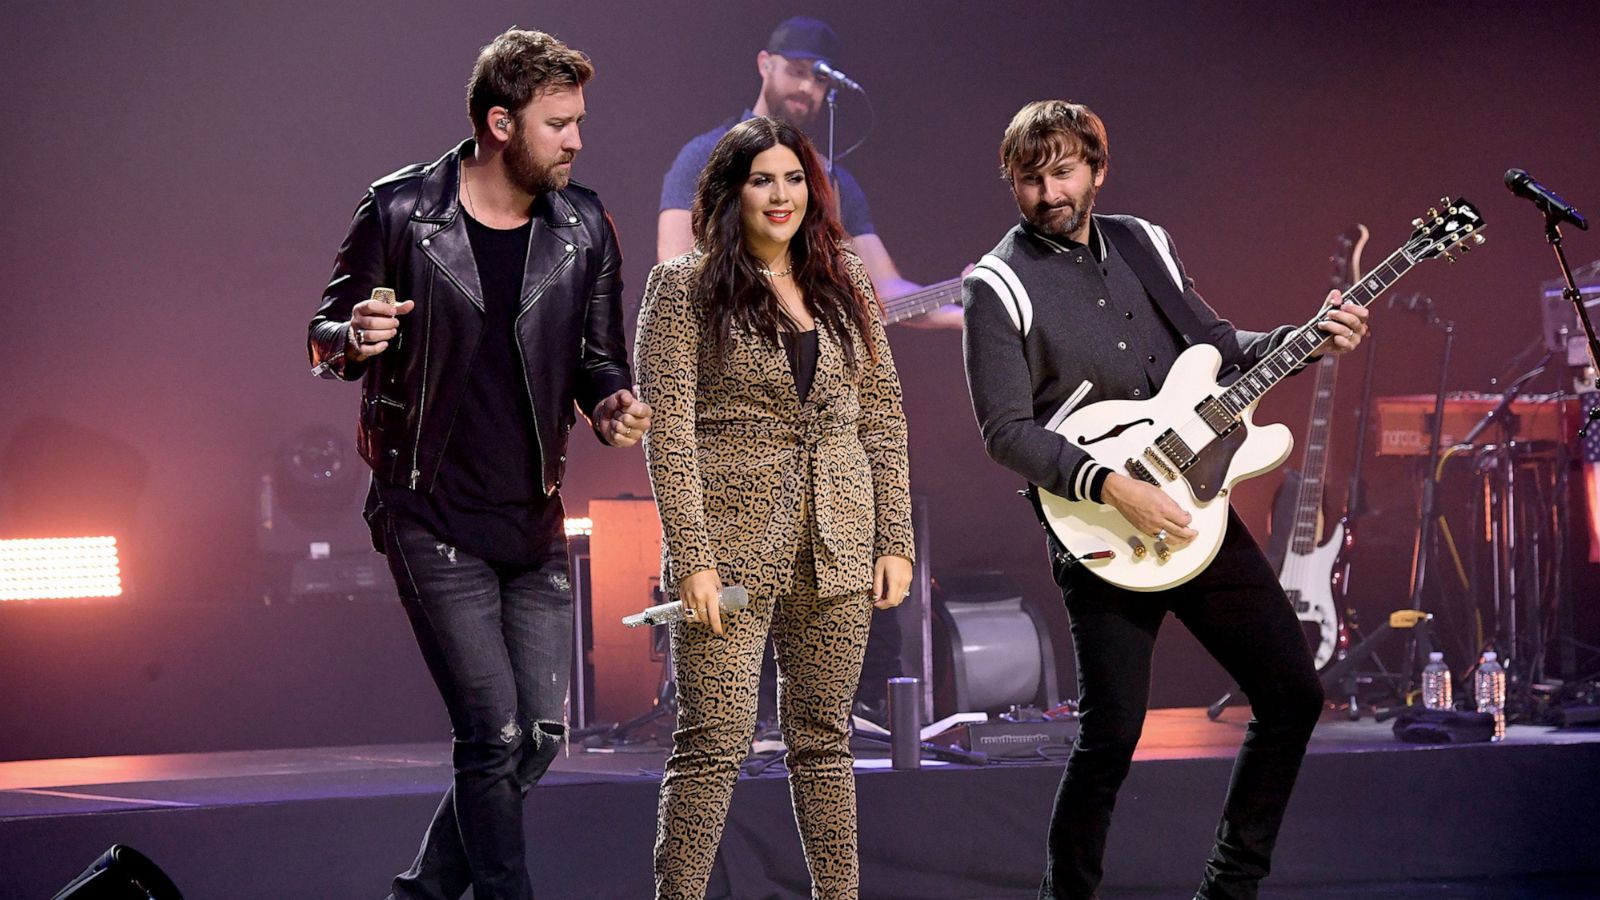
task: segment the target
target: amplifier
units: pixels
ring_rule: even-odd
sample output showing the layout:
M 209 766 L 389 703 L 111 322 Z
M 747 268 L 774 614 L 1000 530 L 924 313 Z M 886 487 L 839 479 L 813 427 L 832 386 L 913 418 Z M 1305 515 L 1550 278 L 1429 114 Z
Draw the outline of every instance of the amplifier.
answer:
M 1078 722 L 1074 719 L 1060 719 L 1037 722 L 1017 723 L 999 720 L 964 725 L 958 731 L 956 743 L 970 751 L 983 753 L 992 758 L 1014 759 L 1025 758 L 1038 758 L 1038 750 L 1042 747 L 1070 749 L 1078 732 Z
M 1376 402 L 1380 441 L 1377 453 L 1383 456 L 1421 456 L 1428 450 L 1435 399 L 1433 395 L 1380 396 Z M 1512 401 L 1511 411 L 1519 421 L 1519 440 L 1563 443 L 1577 428 L 1579 412 L 1576 400 L 1550 397 L 1525 396 Z M 1457 392 L 1446 395 L 1440 447 L 1448 448 L 1456 443 L 1483 417 L 1499 404 L 1501 395 L 1470 392 Z M 1492 425 L 1479 439 L 1484 442 L 1501 440 L 1502 431 Z

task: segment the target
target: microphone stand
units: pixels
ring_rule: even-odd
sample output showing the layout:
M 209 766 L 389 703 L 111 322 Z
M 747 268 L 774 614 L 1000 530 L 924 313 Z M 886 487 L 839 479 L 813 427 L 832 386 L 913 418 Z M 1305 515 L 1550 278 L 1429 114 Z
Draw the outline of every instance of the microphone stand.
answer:
M 826 162 L 826 172 L 830 181 L 837 181 L 834 176 L 835 160 L 835 123 L 838 89 L 837 85 L 830 79 L 830 84 L 825 96 L 828 113 L 828 128 Z
M 1480 458 L 1492 460 L 1492 467 L 1479 463 L 1485 478 L 1485 508 L 1494 556 L 1492 560 L 1495 627 L 1490 643 L 1504 655 L 1508 676 L 1508 713 L 1519 717 L 1531 708 L 1528 702 L 1530 685 L 1538 679 L 1535 662 L 1540 654 L 1540 581 L 1538 575 L 1539 534 L 1531 530 L 1524 534 L 1521 514 L 1526 501 L 1519 501 L 1517 466 L 1525 448 L 1518 438 L 1520 420 L 1511 407 L 1527 384 L 1543 373 L 1556 352 L 1550 349 L 1534 368 L 1515 379 L 1502 394 L 1498 403 L 1471 428 L 1459 443 L 1470 446 L 1492 424 L 1499 424 L 1501 435 L 1498 445 L 1490 445 L 1483 450 Z M 1527 552 L 1522 549 L 1525 537 L 1531 547 L 1532 571 L 1525 588 L 1521 572 Z M 1530 628 L 1534 631 L 1532 646 L 1524 632 Z M 1528 612 L 1526 624 L 1521 613 Z
M 1583 325 L 1586 335 L 1591 366 L 1600 367 L 1600 343 L 1583 301 L 1564 251 L 1562 235 L 1559 223 L 1561 218 L 1553 213 L 1547 213 L 1545 219 L 1545 231 L 1547 240 L 1552 246 L 1565 283 L 1563 297 L 1572 303 L 1577 317 Z M 1580 441 L 1586 437 L 1589 429 L 1600 416 L 1600 407 L 1591 408 L 1577 434 Z
M 1424 478 L 1418 534 L 1414 550 L 1409 604 L 1411 609 L 1422 609 L 1422 595 L 1426 581 L 1428 562 L 1433 542 L 1436 517 L 1436 499 L 1437 477 L 1449 368 L 1454 338 L 1454 322 L 1441 320 L 1434 314 L 1430 306 L 1427 313 L 1428 324 L 1442 328 L 1445 338 L 1439 380 L 1431 426 L 1427 468 Z

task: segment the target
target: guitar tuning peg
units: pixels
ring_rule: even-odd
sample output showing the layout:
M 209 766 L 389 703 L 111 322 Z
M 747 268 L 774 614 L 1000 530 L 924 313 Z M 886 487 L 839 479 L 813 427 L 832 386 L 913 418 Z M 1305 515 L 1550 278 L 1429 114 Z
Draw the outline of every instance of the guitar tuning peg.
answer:
M 1472 243 L 1478 245 L 1482 245 L 1486 242 L 1486 238 L 1480 233 L 1472 235 Z
M 1471 243 L 1461 243 L 1459 246 L 1460 252 L 1464 254 L 1470 252 L 1471 248 Z
M 1430 207 L 1427 213 L 1427 218 L 1437 220 L 1439 216 L 1437 208 Z
M 1422 218 L 1418 217 L 1413 219 L 1411 223 L 1414 228 L 1421 228 L 1425 222 Z
M 1448 207 L 1450 204 L 1449 198 L 1447 197 L 1441 197 L 1440 201 L 1440 205 Z

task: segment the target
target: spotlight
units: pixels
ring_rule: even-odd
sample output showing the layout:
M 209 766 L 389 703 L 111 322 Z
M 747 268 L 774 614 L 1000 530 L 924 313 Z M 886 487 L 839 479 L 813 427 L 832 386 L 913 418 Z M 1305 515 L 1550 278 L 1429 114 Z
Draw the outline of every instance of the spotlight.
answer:
M 292 432 L 275 450 L 260 477 L 256 534 L 262 589 L 264 597 L 321 598 L 389 597 L 392 589 L 382 559 L 373 552 L 373 539 L 360 514 L 370 475 L 351 442 L 329 425 L 314 425 Z

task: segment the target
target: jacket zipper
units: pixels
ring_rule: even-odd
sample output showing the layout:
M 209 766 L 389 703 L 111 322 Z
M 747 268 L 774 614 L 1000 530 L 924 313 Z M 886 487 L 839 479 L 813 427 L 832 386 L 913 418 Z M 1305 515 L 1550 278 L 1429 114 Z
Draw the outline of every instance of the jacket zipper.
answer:
M 422 428 L 425 417 L 428 376 L 429 353 L 431 340 L 423 341 L 423 367 L 421 385 L 421 392 L 419 396 L 412 459 L 412 465 L 409 478 L 409 489 L 416 491 L 420 476 L 420 441 Z M 427 324 L 431 339 L 431 316 L 434 278 L 430 276 L 427 295 L 429 320 Z
M 520 367 L 531 408 L 534 414 L 534 434 L 541 461 L 541 490 L 547 498 L 551 493 L 546 486 L 543 472 L 548 463 L 538 426 L 538 412 L 527 373 L 526 358 L 522 356 L 522 347 L 519 339 L 518 346 L 522 364 Z M 576 253 L 575 249 L 566 253 L 562 262 L 536 291 L 514 319 L 514 327 L 519 335 L 522 316 L 534 307 L 547 289 L 571 265 Z M 568 246 L 574 246 L 568 242 L 564 242 Z

